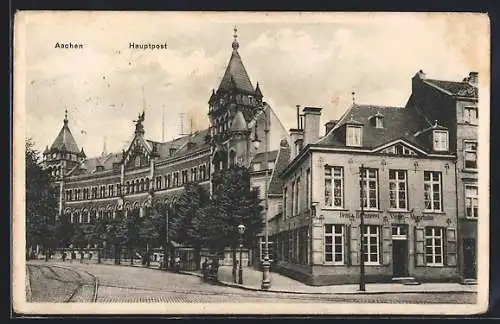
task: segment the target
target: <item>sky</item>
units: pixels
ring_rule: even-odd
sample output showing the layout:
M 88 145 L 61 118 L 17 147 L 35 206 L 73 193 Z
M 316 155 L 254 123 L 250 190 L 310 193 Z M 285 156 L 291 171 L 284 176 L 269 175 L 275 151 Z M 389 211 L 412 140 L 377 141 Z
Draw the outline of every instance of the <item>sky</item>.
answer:
M 411 78 L 421 68 L 429 78 L 460 81 L 471 71 L 477 71 L 481 80 L 489 80 L 489 29 L 487 16 L 478 14 L 401 13 L 223 13 L 107 12 L 39 12 L 16 16 L 15 49 L 23 59 L 14 63 L 15 87 L 23 87 L 24 99 L 19 101 L 26 115 L 26 136 L 32 138 L 38 151 L 50 146 L 63 125 L 64 111 L 68 110 L 69 125 L 79 148 L 83 147 L 88 156 L 100 155 L 105 142 L 107 152 L 121 152 L 132 138 L 135 118 L 144 108 L 146 137 L 153 140 L 170 140 L 179 136 L 182 118 L 186 133 L 192 120 L 194 130 L 208 127 L 208 102 L 212 89 L 217 89 L 231 55 L 234 25 L 238 30 L 239 52 L 254 87 L 258 81 L 265 100 L 271 105 L 287 129 L 296 127 L 295 105 L 322 107 L 322 122 L 339 118 L 352 102 L 354 90 L 356 103 L 404 107 L 411 92 Z M 129 49 L 130 42 L 141 43 L 167 44 L 167 49 Z M 83 43 L 83 49 L 55 49 L 57 43 Z

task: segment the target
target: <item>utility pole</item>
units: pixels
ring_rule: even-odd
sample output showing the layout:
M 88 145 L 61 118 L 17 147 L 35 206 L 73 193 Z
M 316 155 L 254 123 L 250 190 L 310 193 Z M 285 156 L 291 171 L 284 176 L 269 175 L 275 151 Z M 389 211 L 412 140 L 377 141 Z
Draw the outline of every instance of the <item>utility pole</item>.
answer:
M 364 214 L 365 192 L 365 183 L 364 179 L 365 169 L 362 163 L 359 169 L 360 175 L 360 194 L 361 200 L 360 223 L 360 270 L 359 287 L 359 291 L 365 291 L 365 273 L 364 252 L 363 248 L 364 228 Z

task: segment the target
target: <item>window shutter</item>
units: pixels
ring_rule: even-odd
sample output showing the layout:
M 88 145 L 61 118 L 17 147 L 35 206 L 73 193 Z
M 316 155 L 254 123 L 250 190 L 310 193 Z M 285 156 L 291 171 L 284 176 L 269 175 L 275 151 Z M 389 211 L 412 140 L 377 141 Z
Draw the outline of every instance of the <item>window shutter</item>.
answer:
M 351 265 L 350 250 L 351 252 L 351 225 L 346 225 L 345 228 L 345 243 L 344 254 L 345 262 L 347 265 Z
M 446 244 L 445 249 L 446 253 L 446 257 L 445 261 L 447 266 L 457 266 L 457 250 L 456 233 L 456 229 L 454 228 L 447 228 L 446 231 Z
M 350 257 L 351 265 L 359 265 L 359 256 L 358 252 L 359 246 L 358 248 L 359 242 L 359 227 L 355 226 L 351 226 L 350 231 Z
M 391 227 L 384 225 L 382 228 L 382 258 L 383 265 L 389 265 L 392 252 L 391 250 L 392 240 L 392 234 Z
M 425 247 L 424 245 L 425 241 L 424 232 L 424 228 L 420 227 L 415 227 L 415 262 L 416 266 L 425 266 Z

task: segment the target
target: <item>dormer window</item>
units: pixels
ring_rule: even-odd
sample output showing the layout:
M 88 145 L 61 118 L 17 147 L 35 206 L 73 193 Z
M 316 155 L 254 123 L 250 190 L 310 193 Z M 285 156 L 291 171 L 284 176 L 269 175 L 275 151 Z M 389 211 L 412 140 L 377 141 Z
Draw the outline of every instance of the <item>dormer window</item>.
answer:
M 361 146 L 362 140 L 362 127 L 360 126 L 349 126 L 351 125 L 347 126 L 346 143 L 347 146 Z
M 442 130 L 434 130 L 433 133 L 433 143 L 434 151 L 448 151 L 448 131 Z
M 375 126 L 375 128 L 384 128 L 383 122 L 384 116 L 384 115 L 379 112 L 377 112 L 377 113 L 369 118 L 372 126 Z

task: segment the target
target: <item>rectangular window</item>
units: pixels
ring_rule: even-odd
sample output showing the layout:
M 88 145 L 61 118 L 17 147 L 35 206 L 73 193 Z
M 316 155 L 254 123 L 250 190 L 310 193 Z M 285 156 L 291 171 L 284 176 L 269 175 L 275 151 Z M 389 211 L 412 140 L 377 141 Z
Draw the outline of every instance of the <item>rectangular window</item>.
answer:
M 362 194 L 364 198 L 361 202 L 364 208 L 369 209 L 378 209 L 378 169 L 371 169 L 365 168 L 362 174 L 361 173 L 362 179 Z
M 310 196 L 311 174 L 311 170 L 307 168 L 306 173 L 306 209 L 309 209 L 311 204 L 310 201 Z
M 347 126 L 347 134 L 346 145 L 349 146 L 361 146 L 362 141 L 361 137 L 362 135 L 361 134 L 362 128 L 358 126 Z
M 179 172 L 175 172 L 173 178 L 174 186 L 177 186 L 175 187 L 179 186 Z
M 192 177 L 192 181 L 194 182 L 198 181 L 198 177 L 197 168 L 192 168 L 191 173 Z
M 477 218 L 478 216 L 478 186 L 466 185 L 465 188 L 465 207 L 466 217 L 471 218 Z
M 162 178 L 161 176 L 157 176 L 156 179 L 156 185 L 155 183 L 156 190 L 158 190 L 162 189 Z
M 343 203 L 343 198 L 344 194 L 343 192 L 344 188 L 343 175 L 343 167 L 332 166 L 334 167 L 327 166 L 325 169 L 325 205 L 331 207 L 335 207 L 342 208 L 344 204 Z
M 379 226 L 365 225 L 363 229 L 363 256 L 365 264 L 371 265 L 376 265 L 380 263 L 379 257 L 380 253 L 379 248 L 380 248 L 379 241 Z
M 443 229 L 438 227 L 425 227 L 425 256 L 427 265 L 443 265 Z
M 116 184 L 116 192 L 118 196 L 121 196 L 122 192 L 121 191 L 121 184 L 117 183 L 119 184 Z
M 325 263 L 344 264 L 344 245 L 345 247 L 344 238 L 344 225 L 339 225 L 325 224 L 324 251 L 324 257 Z
M 296 214 L 299 214 L 301 210 L 300 197 L 300 177 L 298 177 L 296 181 Z
M 424 195 L 425 211 L 442 211 L 441 186 L 441 172 L 425 171 L 424 174 Z
M 437 151 L 448 151 L 448 133 L 447 131 L 439 130 L 440 131 L 436 130 L 433 132 L 433 136 L 434 150 Z
M 465 107 L 464 110 L 464 122 L 473 125 L 477 125 L 478 123 L 478 108 L 476 107 Z
M 167 174 L 169 175 L 166 175 L 165 180 L 165 184 L 166 188 L 170 188 L 171 186 L 171 174 Z
M 287 191 L 287 187 L 284 187 L 283 192 L 283 219 L 286 219 L 287 215 L 287 196 L 288 192 Z
M 392 209 L 407 210 L 408 206 L 407 205 L 407 174 L 405 170 L 389 170 L 389 178 L 390 208 Z
M 184 184 L 188 182 L 188 172 L 187 170 L 183 170 L 181 174 L 182 177 L 181 184 Z
M 466 169 L 476 169 L 477 167 L 477 142 L 473 141 L 465 141 L 464 144 L 464 165 Z

